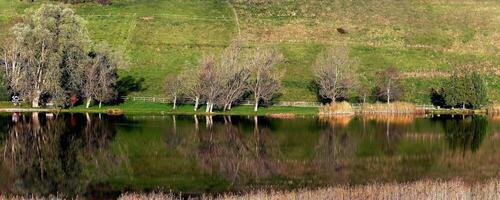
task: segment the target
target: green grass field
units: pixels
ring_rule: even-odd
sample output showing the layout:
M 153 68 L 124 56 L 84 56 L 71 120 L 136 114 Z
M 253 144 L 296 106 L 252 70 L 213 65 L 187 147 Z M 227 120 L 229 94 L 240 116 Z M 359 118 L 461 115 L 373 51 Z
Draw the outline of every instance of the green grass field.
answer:
M 470 65 L 484 73 L 488 85 L 490 101 L 500 102 L 500 2 L 494 0 L 488 1 L 454 0 L 449 2 L 433 0 L 398 1 L 394 0 L 380 1 L 371 0 L 358 2 L 344 0 L 326 1 L 315 0 L 283 1 L 261 1 L 257 4 L 249 4 L 245 1 L 187 0 L 115 0 L 111 6 L 103 6 L 91 3 L 69 5 L 88 21 L 87 27 L 93 41 L 104 41 L 118 49 L 124 49 L 131 65 L 126 69 L 121 69 L 120 74 L 146 78 L 145 90 L 131 95 L 163 97 L 163 81 L 166 74 L 173 73 L 195 66 L 203 54 L 220 52 L 232 39 L 239 37 L 247 47 L 252 48 L 259 45 L 276 46 L 285 55 L 285 62 L 279 66 L 286 71 L 283 90 L 277 100 L 286 101 L 316 101 L 314 93 L 307 88 L 312 78 L 311 67 L 317 55 L 326 48 L 341 43 L 349 43 L 351 55 L 359 60 L 361 71 L 368 74 L 370 81 L 376 80 L 373 73 L 393 64 L 405 74 L 405 83 L 407 90 L 403 100 L 416 103 L 429 103 L 428 93 L 431 87 L 436 87 L 455 65 Z M 35 8 L 46 1 L 42 0 L 33 2 L 28 1 L 0 0 L 0 41 L 7 36 L 10 27 L 15 23 L 26 8 Z M 346 29 L 348 34 L 340 34 L 335 30 L 339 27 Z

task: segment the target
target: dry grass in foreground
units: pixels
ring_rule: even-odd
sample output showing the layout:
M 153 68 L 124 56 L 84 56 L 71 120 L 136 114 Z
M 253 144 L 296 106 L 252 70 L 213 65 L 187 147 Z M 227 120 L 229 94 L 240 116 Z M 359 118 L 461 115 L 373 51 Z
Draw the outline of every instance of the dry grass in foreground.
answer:
M 469 184 L 459 180 L 449 181 L 421 181 L 410 183 L 396 184 L 373 184 L 362 186 L 357 186 L 353 187 L 343 186 L 312 190 L 302 190 L 287 192 L 274 191 L 270 192 L 262 191 L 253 192 L 242 195 L 225 195 L 217 197 L 203 197 L 200 199 L 212 199 L 235 200 L 239 199 L 252 200 L 271 199 L 276 200 L 299 199 L 392 199 L 500 199 L 500 179 L 496 179 L 478 184 Z M 179 199 L 171 195 L 162 193 L 140 194 L 123 194 L 120 199 L 125 200 L 168 199 Z

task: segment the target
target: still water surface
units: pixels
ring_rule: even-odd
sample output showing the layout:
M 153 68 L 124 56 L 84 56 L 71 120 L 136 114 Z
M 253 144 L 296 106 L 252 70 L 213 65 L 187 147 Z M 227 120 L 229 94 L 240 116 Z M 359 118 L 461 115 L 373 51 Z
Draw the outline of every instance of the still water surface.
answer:
M 125 191 L 140 191 L 163 190 L 190 194 L 231 192 L 272 188 L 285 189 L 324 186 L 338 184 L 363 184 L 375 182 L 400 182 L 424 179 L 447 179 L 460 178 L 466 181 L 480 181 L 500 175 L 500 117 L 476 116 L 436 116 L 432 117 L 406 116 L 339 117 L 333 118 L 303 117 L 287 119 L 239 116 L 226 117 L 184 116 L 111 116 L 92 114 L 65 114 L 53 115 L 24 113 L 19 115 L 0 115 L 0 194 L 35 194 L 39 195 L 60 194 L 93 198 L 116 196 Z

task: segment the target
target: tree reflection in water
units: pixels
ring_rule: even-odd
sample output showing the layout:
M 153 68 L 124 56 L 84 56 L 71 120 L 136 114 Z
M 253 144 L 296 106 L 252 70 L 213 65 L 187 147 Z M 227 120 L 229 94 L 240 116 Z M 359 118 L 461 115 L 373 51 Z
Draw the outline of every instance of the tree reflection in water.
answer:
M 450 149 L 455 150 L 460 149 L 464 154 L 468 150 L 474 152 L 478 150 L 485 137 L 488 124 L 487 118 L 484 116 L 461 116 L 457 117 L 453 117 L 449 120 L 443 120 L 443 128 L 445 132 L 445 137 Z
M 108 145 L 115 132 L 110 124 L 98 118 L 84 117 L 80 115 L 71 115 L 69 120 L 62 116 L 34 113 L 30 115 L 21 115 L 18 120 L 9 124 L 9 128 L 5 135 L 4 145 L 1 151 L 2 159 L 0 171 L 4 176 L 0 177 L 0 182 L 13 183 L 8 186 L 0 189 L 13 194 L 24 194 L 45 195 L 58 193 L 73 196 L 85 193 L 88 185 L 92 178 L 103 174 L 106 170 L 91 170 L 96 168 L 102 169 L 105 164 L 111 161 L 112 157 L 108 150 Z M 94 172 L 102 173 L 96 175 Z
M 234 186 L 245 183 L 258 177 L 264 179 L 277 173 L 276 165 L 272 158 L 276 157 L 279 148 L 272 141 L 270 130 L 264 126 L 259 125 L 259 118 L 255 117 L 253 120 L 254 126 L 254 130 L 252 135 L 244 134 L 242 130 L 233 124 L 230 116 L 224 116 L 222 120 L 218 121 L 212 116 L 206 116 L 206 128 L 198 127 L 198 118 L 194 115 L 195 125 L 196 144 L 192 151 L 186 150 L 181 150 L 181 152 L 186 152 L 196 159 L 201 169 L 206 173 L 213 175 L 220 176 L 229 181 L 230 186 Z M 174 146 L 180 145 L 187 148 L 191 145 L 185 145 L 194 141 L 188 140 L 181 142 L 176 133 L 171 133 L 166 142 L 169 148 L 180 150 Z

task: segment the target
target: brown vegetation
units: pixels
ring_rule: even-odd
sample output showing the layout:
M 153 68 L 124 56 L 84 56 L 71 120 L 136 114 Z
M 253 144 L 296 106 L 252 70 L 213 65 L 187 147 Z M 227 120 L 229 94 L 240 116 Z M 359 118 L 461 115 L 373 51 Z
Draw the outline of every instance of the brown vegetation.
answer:
M 471 184 L 459 180 L 447 181 L 433 181 L 427 180 L 410 183 L 375 184 L 356 186 L 340 186 L 311 190 L 306 189 L 302 190 L 286 192 L 280 191 L 257 191 L 242 195 L 224 195 L 216 197 L 212 197 L 202 196 L 201 199 L 223 199 L 227 200 L 240 199 L 244 199 L 248 200 L 255 199 L 273 199 L 277 200 L 286 199 L 467 199 L 471 197 L 475 199 L 495 199 L 499 197 L 500 180 L 491 180 L 483 183 Z M 176 199 L 179 198 L 171 194 L 161 193 L 139 194 L 123 194 L 119 199 L 126 200 L 159 199 Z
M 347 102 L 341 102 L 339 103 L 333 103 L 322 106 L 319 109 L 319 114 L 322 115 L 351 115 L 355 113 L 355 111 L 353 107 Z
M 393 114 L 415 114 L 422 113 L 425 111 L 416 108 L 415 104 L 400 102 L 394 102 L 396 103 L 384 104 L 379 103 L 371 104 L 366 104 L 362 105 L 360 110 L 359 111 L 360 113 L 367 114 L 378 114 L 382 113 Z
M 490 114 L 500 114 L 500 104 L 492 104 L 494 105 L 490 105 L 487 109 L 487 113 Z

